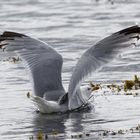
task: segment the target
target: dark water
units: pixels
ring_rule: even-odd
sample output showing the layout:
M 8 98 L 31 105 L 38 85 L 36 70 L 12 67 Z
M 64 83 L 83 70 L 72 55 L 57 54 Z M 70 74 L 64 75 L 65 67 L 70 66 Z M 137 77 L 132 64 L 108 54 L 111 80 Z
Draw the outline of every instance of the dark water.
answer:
M 0 32 L 7 30 L 18 31 L 43 40 L 47 42 L 55 48 L 64 58 L 63 73 L 63 82 L 66 89 L 68 85 L 72 70 L 77 61 L 85 50 L 101 39 L 110 34 L 121 29 L 132 25 L 139 24 L 140 12 L 140 0 L 116 0 L 112 1 L 102 0 L 94 1 L 96 0 L 26 0 L 22 1 L 16 0 L 0 0 Z M 26 97 L 26 93 L 32 90 L 27 72 L 24 68 L 24 65 L 20 62 L 15 64 L 1 61 L 0 64 L 0 129 L 0 140 L 27 140 L 31 135 L 35 136 L 40 130 L 50 135 L 56 129 L 59 133 L 59 137 L 54 138 L 53 136 L 49 139 L 71 139 L 71 135 L 74 135 L 78 133 L 91 133 L 90 137 L 85 137 L 81 139 L 115 139 L 139 139 L 139 133 L 128 133 L 123 135 L 107 136 L 104 137 L 99 135 L 102 130 L 111 129 L 109 130 L 129 129 L 140 123 L 140 98 L 131 96 L 115 95 L 99 96 L 95 97 L 92 109 L 87 111 L 69 113 L 65 114 L 42 115 L 36 113 L 34 107 Z M 107 82 L 111 83 L 115 81 L 121 82 L 125 79 L 131 79 L 134 74 L 140 74 L 140 54 L 139 56 L 140 49 L 138 46 L 137 48 L 128 50 L 129 51 L 123 53 L 121 57 L 118 58 L 105 67 L 98 73 L 94 74 L 88 81 L 95 81 L 104 83 Z M 1 54 L 2 58 L 5 54 Z

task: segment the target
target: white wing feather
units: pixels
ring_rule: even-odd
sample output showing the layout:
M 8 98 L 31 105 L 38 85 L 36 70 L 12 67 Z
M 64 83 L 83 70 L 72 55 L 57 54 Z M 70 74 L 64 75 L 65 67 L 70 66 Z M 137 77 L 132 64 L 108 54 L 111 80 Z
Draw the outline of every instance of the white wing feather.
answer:
M 68 105 L 70 110 L 73 109 L 77 108 L 79 106 L 83 103 L 81 99 L 81 103 L 78 104 L 74 102 L 76 101 L 77 99 L 74 98 L 82 98 L 82 96 L 81 92 L 77 92 L 79 89 L 81 82 L 90 74 L 94 72 L 100 68 L 105 64 L 109 63 L 114 58 L 125 49 L 131 47 L 129 46 L 133 46 L 137 45 L 135 43 L 139 40 L 140 28 L 140 27 L 136 26 L 132 26 L 134 27 L 127 28 L 116 33 L 115 33 L 108 37 L 102 40 L 87 50 L 82 56 L 78 62 L 73 72 L 70 82 L 68 90 L 69 105 Z M 77 94 L 81 94 L 79 95 L 77 97 Z
M 38 96 L 43 97 L 48 91 L 50 95 L 46 96 L 51 100 L 58 100 L 58 98 L 62 95 L 60 94 L 64 94 L 64 90 L 62 85 L 61 76 L 61 71 L 63 60 L 62 61 L 62 56 L 59 54 L 52 48 L 47 44 L 41 41 L 22 34 L 11 32 L 7 32 L 6 30 L 0 37 L 0 48 L 1 48 L 5 51 L 9 52 L 13 51 L 15 52 L 22 57 L 22 59 L 26 62 L 29 69 L 30 70 L 33 82 L 33 86 L 35 94 Z M 57 92 L 61 95 L 57 94 L 56 90 L 57 91 L 63 91 L 61 92 Z M 51 92 L 55 93 L 55 95 L 54 96 Z

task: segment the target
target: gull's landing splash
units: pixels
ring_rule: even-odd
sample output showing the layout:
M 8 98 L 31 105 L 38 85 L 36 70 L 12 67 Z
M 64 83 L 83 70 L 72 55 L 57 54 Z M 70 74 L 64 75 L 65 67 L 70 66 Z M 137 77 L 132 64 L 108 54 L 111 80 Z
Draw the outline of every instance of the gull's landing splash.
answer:
M 92 88 L 88 86 L 89 87 L 80 88 L 81 84 L 88 75 L 100 69 L 104 65 L 112 61 L 119 54 L 126 50 L 133 45 L 135 47 L 137 42 L 140 38 L 140 26 L 133 26 L 115 33 L 110 36 L 105 38 L 91 47 L 82 55 L 77 64 L 72 74 L 68 88 L 68 92 L 65 92 L 62 83 L 61 72 L 63 60 L 61 55 L 54 50 L 51 46 L 44 42 L 30 37 L 26 35 L 18 33 L 6 31 L 0 35 L 0 47 L 3 52 L 16 52 L 26 63 L 27 68 L 30 72 L 32 78 L 31 79 L 33 84 L 33 88 L 35 96 L 28 95 L 32 101 L 36 104 L 39 110 L 43 113 L 64 112 L 69 110 L 73 110 L 81 107 L 82 105 L 87 104 L 88 100 L 91 96 Z

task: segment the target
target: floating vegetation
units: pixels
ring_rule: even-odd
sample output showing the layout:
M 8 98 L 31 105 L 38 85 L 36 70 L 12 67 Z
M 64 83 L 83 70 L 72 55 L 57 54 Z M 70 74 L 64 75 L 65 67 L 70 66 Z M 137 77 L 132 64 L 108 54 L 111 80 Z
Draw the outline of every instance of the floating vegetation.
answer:
M 120 92 L 121 90 L 120 86 L 117 86 L 117 92 Z
M 134 88 L 135 82 L 132 80 L 126 80 L 124 84 L 124 88 L 127 92 L 127 90 L 132 90 L 133 86 Z
M 124 84 L 114 84 L 114 83 L 106 85 L 104 84 L 105 85 L 97 84 L 92 84 L 94 83 L 90 82 L 90 87 L 92 87 L 88 89 L 92 89 L 91 90 L 98 93 L 99 90 L 102 90 L 104 93 L 103 93 L 105 96 L 105 93 L 114 93 L 112 94 L 121 95 L 133 95 L 134 97 L 139 96 L 140 96 L 140 80 L 139 80 L 140 78 L 136 75 L 135 74 L 133 80 L 126 80 L 122 83 Z
M 77 132 L 76 134 L 74 133 L 75 134 L 70 134 L 68 137 L 71 139 L 82 139 L 86 138 L 86 139 L 90 138 L 94 138 L 95 136 L 95 134 L 101 137 L 115 136 L 120 135 L 125 135 L 131 133 L 140 133 L 140 124 L 138 124 L 138 125 L 129 129 L 125 129 L 111 130 L 99 130 L 101 131 L 93 130 L 92 132 L 92 130 L 89 132 Z M 61 139 L 62 137 L 64 138 L 67 136 L 64 134 L 60 134 L 56 129 L 55 131 L 53 128 L 52 133 L 46 134 L 48 133 L 43 133 L 42 131 L 38 131 L 38 132 L 31 136 L 29 136 L 29 140 L 40 140 L 55 139 Z
M 128 95 L 133 95 L 135 97 L 139 95 L 140 95 L 140 81 L 138 76 L 136 75 L 134 75 L 134 79 L 132 80 L 125 80 L 122 85 L 119 85 L 115 84 L 107 85 L 106 87 L 110 89 L 112 92 L 121 95 L 119 94 Z
M 43 132 L 39 131 L 37 135 L 37 139 L 39 140 L 43 140 L 44 138 L 44 136 Z
M 90 81 L 91 90 L 93 91 L 98 90 L 102 88 L 101 85 L 102 84 L 94 84 L 91 82 Z
M 140 124 L 136 125 L 138 126 L 129 129 L 125 129 L 113 130 L 101 130 L 102 132 L 99 131 L 99 135 L 98 133 L 98 135 L 102 137 L 105 137 L 113 135 L 124 135 L 130 133 L 140 133 Z M 92 137 L 90 138 L 94 137 L 93 132 L 89 133 L 83 133 L 72 135 L 71 136 L 72 139 L 76 138 L 80 138 L 79 139 L 83 137 Z M 98 132 L 98 131 L 96 131 L 94 132 Z
M 47 140 L 47 139 L 54 139 L 58 137 L 60 138 L 61 137 L 61 134 L 58 132 L 59 131 L 54 129 L 52 131 L 50 134 L 44 133 L 40 129 L 38 132 L 31 136 L 29 136 L 29 140 Z M 59 135 L 58 134 L 59 134 Z M 58 135 L 58 136 L 57 136 Z
M 127 90 L 136 90 L 140 89 L 140 81 L 138 76 L 136 75 L 134 75 L 134 80 L 126 80 L 124 84 L 124 86 L 126 89 Z
M 133 127 L 129 129 L 123 130 L 118 130 L 118 134 L 122 134 L 131 133 L 140 133 L 140 124 L 139 124 L 135 127 Z
M 11 57 L 4 59 L 0 60 L 0 61 L 4 62 L 8 62 L 15 63 L 21 61 L 23 61 L 18 57 Z

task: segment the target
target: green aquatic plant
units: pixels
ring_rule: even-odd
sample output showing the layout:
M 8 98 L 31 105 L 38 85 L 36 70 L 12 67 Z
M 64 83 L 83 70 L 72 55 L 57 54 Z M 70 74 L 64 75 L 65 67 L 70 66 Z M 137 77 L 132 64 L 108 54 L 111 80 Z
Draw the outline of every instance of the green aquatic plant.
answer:
M 121 91 L 121 87 L 119 86 L 117 86 L 117 92 L 120 92 Z
M 126 90 L 132 90 L 132 89 L 135 84 L 136 83 L 132 80 L 125 80 L 124 87 Z
M 92 91 L 98 90 L 101 89 L 101 84 L 94 84 L 91 82 L 90 81 L 90 86 Z
M 107 88 L 111 89 L 113 92 L 118 86 L 116 84 L 112 83 L 111 85 L 107 85 Z
M 99 132 L 99 136 L 102 137 L 107 137 L 111 136 L 124 135 L 132 133 L 139 133 L 140 135 L 140 124 L 139 124 L 134 127 L 127 129 L 110 130 L 101 130 L 103 131 Z M 61 139 L 62 137 L 65 138 L 65 134 L 61 134 L 57 132 L 59 131 L 56 130 L 52 130 L 52 134 L 46 134 L 41 131 L 39 131 L 38 130 L 37 135 L 33 136 L 35 135 L 29 137 L 29 140 L 40 140 L 55 139 Z M 69 135 L 70 139 L 84 139 L 86 138 L 90 139 L 94 137 L 93 133 L 92 132 L 92 131 L 88 132 L 81 132 L 74 134 Z M 55 138 L 54 136 L 55 134 Z
M 118 93 L 122 94 L 123 92 L 120 91 L 124 91 L 124 96 L 125 95 L 132 95 L 132 93 L 128 93 L 128 91 L 135 90 L 136 90 L 140 89 L 140 81 L 138 76 L 136 75 L 134 75 L 134 79 L 132 80 L 125 80 L 122 85 L 118 85 L 113 83 L 114 84 L 106 85 L 107 89 L 108 88 L 114 93 L 116 94 L 116 91 L 118 95 Z M 136 95 L 137 97 L 137 94 Z
M 125 92 L 129 91 L 128 90 L 126 86 L 124 84 L 124 89 L 123 87 L 124 91 Z
M 39 131 L 37 135 L 37 140 L 43 140 L 44 139 L 44 135 L 42 131 Z
M 92 89 L 92 91 L 99 90 L 100 89 L 100 85 L 96 84 L 98 85 L 95 85 Z
M 0 60 L 0 61 L 5 62 L 16 63 L 20 61 L 23 61 L 18 57 L 12 56 L 14 57 L 9 57 L 5 59 Z
M 139 83 L 139 77 L 136 75 L 134 75 L 134 81 L 135 83 Z
M 139 77 L 136 75 L 134 75 L 134 80 L 126 80 L 124 84 L 124 91 L 127 92 L 129 90 L 135 89 L 136 90 L 140 89 L 140 84 Z
M 78 139 L 88 137 L 90 136 L 90 133 L 79 133 L 81 134 L 77 134 L 71 135 L 71 139 L 75 138 L 77 139 L 80 138 Z
M 139 89 L 140 87 L 140 81 L 138 76 L 136 75 L 134 75 L 135 88 L 135 90 Z

